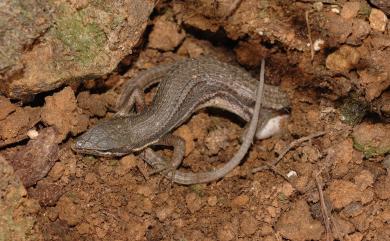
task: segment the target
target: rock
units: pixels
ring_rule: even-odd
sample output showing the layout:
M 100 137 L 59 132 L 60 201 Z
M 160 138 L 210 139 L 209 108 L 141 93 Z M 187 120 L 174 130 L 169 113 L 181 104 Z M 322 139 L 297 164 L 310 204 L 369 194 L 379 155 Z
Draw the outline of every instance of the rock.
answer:
M 21 98 L 45 91 L 52 90 L 70 81 L 88 79 L 92 76 L 98 77 L 108 73 L 115 69 L 120 61 L 131 52 L 133 47 L 137 44 L 147 24 L 148 18 L 155 4 L 153 0 L 146 0 L 94 2 L 89 1 L 84 4 L 71 4 L 75 1 L 63 1 L 59 4 L 51 1 L 21 1 L 7 0 L 1 3 L 3 11 L 0 15 L 0 22 L 5 30 L 0 41 L 0 74 L 5 77 L 0 81 L 0 91 L 13 98 Z
M 165 51 L 172 51 L 182 42 L 185 37 L 185 31 L 180 28 L 178 24 L 171 19 L 166 15 L 156 18 L 153 29 L 149 36 L 149 40 L 148 47 L 158 49 Z
M 385 154 L 390 152 L 390 126 L 386 124 L 380 123 L 373 124 L 369 123 L 362 123 L 354 128 L 352 135 L 354 143 L 354 147 L 358 150 L 362 152 L 368 157 Z
M 94 116 L 103 117 L 104 117 L 107 111 L 107 104 L 104 100 L 101 95 L 93 94 L 88 93 L 90 92 L 85 91 L 78 94 L 77 99 L 78 106 L 83 109 L 86 110 L 90 117 Z
M 163 222 L 164 221 L 169 217 L 171 216 L 175 209 L 173 208 L 175 207 L 169 206 L 165 206 L 158 208 L 156 211 L 156 215 L 159 220 L 159 221 Z
M 226 148 L 228 144 L 229 136 L 228 134 L 229 130 L 225 128 L 218 128 L 218 127 L 211 130 L 210 131 L 205 139 L 205 144 L 207 148 L 209 151 L 209 155 L 215 155 L 219 153 L 222 150 Z
M 0 120 L 0 147 L 15 143 L 24 139 L 28 138 L 27 132 L 35 125 L 40 121 L 41 107 L 28 107 L 20 108 L 22 107 L 17 107 L 7 115 L 5 119 Z
M 377 7 L 383 11 L 386 12 L 387 15 L 390 15 L 390 2 L 387 0 L 370 0 L 370 1 L 373 5 Z
M 69 226 L 74 226 L 78 224 L 82 219 L 83 213 L 81 209 L 69 198 L 65 196 L 62 196 L 57 203 L 57 207 L 59 215 L 59 219 L 66 221 Z
M 65 190 L 63 185 L 43 180 L 40 180 L 35 187 L 32 187 L 28 189 L 28 194 L 33 198 L 39 201 L 40 205 L 45 206 L 54 206 L 62 195 L 64 194 Z
M 40 207 L 36 201 L 27 197 L 27 193 L 20 180 L 14 173 L 12 166 L 8 164 L 4 158 L 0 155 L 0 228 L 1 240 L 44 240 L 38 229 L 34 228 L 37 222 L 36 217 Z
M 241 232 L 245 235 L 251 235 L 255 233 L 257 231 L 258 227 L 258 222 L 252 215 L 248 214 L 244 214 L 241 219 L 240 222 L 240 228 Z
M 291 209 L 283 213 L 279 219 L 276 224 L 276 230 L 285 238 L 293 241 L 314 240 L 319 240 L 321 236 L 324 231 L 324 229 L 320 221 L 313 219 L 310 213 L 309 207 L 307 203 L 303 200 L 299 200 L 292 205 Z
M 56 93 L 52 96 L 45 97 L 45 104 L 42 110 L 42 121 L 47 125 L 56 127 L 59 132 L 59 139 L 63 140 L 67 135 L 70 131 L 74 136 L 86 130 L 88 126 L 88 116 L 81 114 L 79 109 L 76 104 L 76 99 L 73 91 L 70 87 L 66 87 L 61 91 Z
M 217 237 L 219 241 L 227 241 L 234 240 L 234 237 L 235 239 L 237 233 L 237 229 L 233 226 L 234 225 L 230 223 L 226 223 L 221 226 L 220 227 L 217 232 Z
M 331 70 L 335 72 L 347 72 L 351 69 L 358 63 L 360 59 L 360 55 L 358 51 L 356 49 L 346 45 L 343 45 L 340 49 L 333 53 L 329 55 L 328 56 L 326 60 L 326 67 Z
M 232 206 L 235 207 L 242 207 L 248 204 L 249 200 L 249 196 L 248 196 L 244 194 L 239 196 L 238 196 L 233 199 L 232 202 Z
M 13 104 L 11 103 L 9 99 L 5 98 L 4 96 L 0 96 L 0 121 L 4 119 L 11 113 L 16 110 L 17 107 Z
M 90 172 L 85 175 L 85 179 L 84 181 L 88 184 L 93 184 L 98 181 L 98 179 L 96 175 L 97 174 L 95 174 L 91 172 Z
M 181 137 L 185 142 L 185 156 L 187 156 L 194 150 L 195 146 L 194 137 L 188 125 L 181 125 L 174 133 L 174 135 Z
M 333 180 L 327 189 L 326 192 L 329 196 L 330 201 L 333 208 L 338 209 L 340 209 L 355 201 L 361 201 L 361 192 L 355 184 L 351 182 L 342 180 Z
M 348 173 L 350 169 L 349 163 L 350 164 L 352 160 L 353 147 L 353 143 L 351 139 L 347 139 L 337 144 L 328 149 L 328 157 L 326 157 L 334 163 L 332 167 L 332 176 L 336 177 L 341 177 Z
M 224 51 L 226 50 L 219 46 L 214 46 L 210 41 L 198 39 L 188 36 L 187 36 L 182 43 L 177 51 L 177 54 L 181 56 L 188 56 L 192 58 L 196 58 L 202 55 L 204 55 L 213 56 L 222 61 L 227 62 L 231 62 L 235 60 L 234 55 L 230 52 Z
M 282 44 L 287 45 L 291 48 L 302 50 L 307 48 L 304 38 L 295 27 L 294 23 L 290 23 L 283 21 L 283 17 L 274 10 L 282 7 L 276 2 L 272 1 L 266 4 L 267 6 L 256 1 L 215 0 L 203 0 L 201 1 L 178 1 L 173 4 L 173 10 L 176 16 L 178 22 L 182 22 L 187 25 L 198 29 L 214 33 L 221 29 L 226 31 L 228 38 L 235 40 L 247 37 L 250 39 L 258 39 L 260 34 L 271 41 L 281 42 Z M 300 11 L 294 6 L 291 7 L 290 11 Z M 220 21 L 228 17 L 230 21 Z
M 41 130 L 37 138 L 29 141 L 27 145 L 13 155 L 12 155 L 7 158 L 10 163 L 13 167 L 15 171 L 15 174 L 19 176 L 25 186 L 29 187 L 37 183 L 41 179 L 46 176 L 58 158 L 59 147 L 57 141 L 57 132 L 52 128 L 47 128 L 42 130 Z
M 353 202 L 349 204 L 345 206 L 345 207 L 341 212 L 341 214 L 345 217 L 352 218 L 350 217 L 355 217 L 359 215 L 364 211 L 363 206 L 360 202 Z
M 208 205 L 212 207 L 216 205 L 218 203 L 218 199 L 217 196 L 213 195 L 215 196 L 212 196 L 208 197 L 207 201 Z
M 266 53 L 267 51 L 265 47 L 256 42 L 248 42 L 240 41 L 238 45 L 234 50 L 235 53 L 237 57 L 237 61 L 241 64 L 242 64 L 253 67 L 255 66 L 259 66 L 261 61 L 261 60 Z
M 384 71 L 375 71 L 367 69 L 359 71 L 358 72 L 359 76 L 360 76 L 359 80 L 359 84 L 365 93 L 367 101 L 371 101 L 382 94 L 381 93 L 386 89 L 386 88 L 390 86 L 390 71 L 389 67 L 390 65 L 386 66 L 383 66 L 384 62 L 373 60 L 374 61 L 373 65 L 378 64 L 375 68 L 379 70 L 380 70 L 382 66 L 387 69 L 382 70 Z M 390 51 L 387 52 L 390 53 Z
M 364 236 L 363 234 L 359 232 L 356 232 L 348 236 L 349 240 L 352 241 L 359 241 L 363 240 Z
M 374 177 L 372 173 L 368 170 L 362 170 L 359 174 L 354 177 L 354 183 L 356 184 L 359 189 L 359 190 L 364 191 L 367 187 L 371 187 L 374 182 Z
M 284 182 L 281 187 L 278 187 L 278 191 L 283 194 L 284 197 L 288 198 L 292 195 L 294 194 L 295 190 L 293 186 L 289 183 L 288 182 Z
M 379 199 L 386 200 L 390 199 L 390 176 L 388 175 L 386 176 L 381 176 L 378 181 L 375 182 L 374 187 L 375 192 Z
M 369 18 L 371 28 L 376 31 L 384 32 L 386 29 L 386 27 L 388 20 L 385 14 L 381 11 L 377 9 L 373 8 L 371 11 Z
M 352 1 L 354 2 L 347 2 L 344 4 L 340 14 L 344 19 L 351 19 L 356 17 L 360 8 L 360 2 L 356 2 Z
M 60 179 L 64 173 L 65 167 L 64 163 L 60 162 L 56 162 L 53 166 L 48 175 L 52 181 L 56 181 Z
M 345 19 L 338 15 L 334 13 L 330 12 L 325 12 L 324 15 L 324 29 L 330 33 L 328 34 L 332 37 L 328 39 L 327 38 L 327 43 L 331 46 L 338 46 L 346 41 L 352 30 L 352 21 L 350 20 Z
M 191 213 L 194 213 L 202 208 L 203 205 L 202 200 L 196 193 L 193 192 L 186 195 L 186 204 L 188 209 L 189 209 Z
M 385 122 L 390 123 L 390 91 L 385 91 L 381 96 L 372 103 L 372 110 L 378 114 Z
M 121 176 L 125 175 L 128 172 L 133 168 L 135 168 L 137 165 L 137 161 L 136 157 L 132 154 L 128 155 L 127 155 L 121 158 L 119 162 L 119 165 L 116 170 L 116 173 Z
M 358 45 L 362 44 L 363 40 L 368 36 L 371 30 L 370 26 L 368 22 L 357 18 L 352 20 L 352 31 L 351 35 L 347 37 L 346 43 L 353 45 Z

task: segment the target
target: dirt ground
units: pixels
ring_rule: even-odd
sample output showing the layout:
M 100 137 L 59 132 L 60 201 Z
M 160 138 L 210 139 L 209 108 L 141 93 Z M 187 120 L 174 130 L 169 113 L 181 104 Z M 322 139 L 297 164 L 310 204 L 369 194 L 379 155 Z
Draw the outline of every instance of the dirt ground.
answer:
M 114 72 L 97 79 L 90 79 L 37 95 L 32 102 L 23 103 L 0 96 L 0 214 L 0 240 L 175 240 L 179 241 L 212 240 L 228 241 L 233 240 L 297 241 L 312 240 L 390 240 L 390 25 L 388 21 L 390 6 L 386 1 L 314 1 L 216 0 L 184 1 L 160 1 L 155 8 L 146 31 L 136 50 L 120 63 Z M 111 158 L 77 154 L 70 148 L 76 137 L 102 119 L 111 118 L 115 112 L 115 104 L 124 82 L 135 76 L 139 71 L 186 57 L 197 57 L 201 55 L 211 55 L 223 61 L 241 66 L 257 77 L 261 58 L 267 58 L 266 83 L 281 86 L 292 102 L 289 117 L 279 134 L 268 139 L 255 141 L 243 163 L 222 179 L 212 183 L 187 186 L 174 184 L 159 174 L 149 175 L 153 169 L 134 153 L 120 158 Z M 188 122 L 174 132 L 186 141 L 186 157 L 181 168 L 196 172 L 210 170 L 229 160 L 238 148 L 245 123 L 231 114 L 213 110 L 203 110 L 194 114 Z M 283 151 L 294 141 L 321 132 L 325 133 L 298 143 L 282 155 Z M 156 91 L 155 87 L 146 94 L 146 102 L 150 103 Z M 274 166 L 267 165 L 280 156 L 284 157 Z M 171 150 L 160 150 L 165 156 L 171 156 Z M 258 167 L 268 167 L 255 173 L 251 171 Z

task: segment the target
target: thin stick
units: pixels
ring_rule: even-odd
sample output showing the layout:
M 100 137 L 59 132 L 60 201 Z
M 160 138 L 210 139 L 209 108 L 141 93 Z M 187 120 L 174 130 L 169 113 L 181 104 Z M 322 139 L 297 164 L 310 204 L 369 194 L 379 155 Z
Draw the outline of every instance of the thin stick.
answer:
M 321 173 L 319 173 L 315 175 L 315 179 L 317 187 L 319 194 L 320 201 L 321 207 L 321 211 L 323 219 L 325 225 L 326 233 L 326 239 L 327 241 L 331 241 L 332 239 L 332 235 L 330 219 L 328 212 L 328 209 L 325 202 L 324 195 L 322 190 L 322 186 L 319 179 L 319 174 Z
M 267 166 L 263 166 L 256 168 L 255 167 L 252 171 L 252 173 L 255 173 L 269 168 L 270 164 L 272 166 L 276 166 L 280 161 L 290 150 L 304 142 L 323 135 L 327 133 L 325 131 L 321 131 L 301 138 L 293 141 L 284 149 L 282 151 L 278 157 L 269 164 Z
M 315 52 L 314 53 L 314 49 L 311 33 L 311 29 L 309 21 L 309 13 L 311 13 L 311 10 L 307 10 L 305 13 L 305 18 L 308 32 L 308 36 L 311 50 L 311 61 L 313 61 Z

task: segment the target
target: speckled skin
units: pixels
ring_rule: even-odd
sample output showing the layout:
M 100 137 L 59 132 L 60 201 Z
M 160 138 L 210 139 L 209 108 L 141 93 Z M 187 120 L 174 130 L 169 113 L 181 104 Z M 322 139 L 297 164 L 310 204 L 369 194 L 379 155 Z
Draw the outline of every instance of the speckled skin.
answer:
M 168 65 L 159 66 L 141 73 L 140 75 L 126 85 L 119 101 L 119 115 L 115 118 L 103 121 L 89 130 L 79 138 L 74 146 L 74 150 L 84 153 L 99 155 L 122 155 L 143 149 L 160 141 L 189 118 L 196 110 L 210 106 L 221 108 L 236 114 L 246 121 L 251 119 L 256 99 L 256 93 L 258 82 L 242 69 L 207 57 L 196 59 L 188 59 Z M 151 106 L 138 114 L 126 113 L 130 110 L 127 102 L 131 98 L 136 88 L 144 89 L 156 82 L 160 82 L 156 95 Z M 263 97 L 261 101 L 263 107 L 279 110 L 289 106 L 288 97 L 276 86 L 264 85 Z

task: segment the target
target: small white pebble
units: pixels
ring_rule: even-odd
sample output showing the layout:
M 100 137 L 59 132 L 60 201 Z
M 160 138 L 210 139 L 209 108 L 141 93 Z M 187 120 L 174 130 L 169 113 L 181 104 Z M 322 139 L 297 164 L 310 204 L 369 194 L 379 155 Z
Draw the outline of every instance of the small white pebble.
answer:
M 298 176 L 296 175 L 298 174 L 294 171 L 292 170 L 288 172 L 287 177 L 289 178 Z
M 341 13 L 340 12 L 340 8 L 339 10 L 338 6 L 333 5 L 332 7 L 331 5 L 331 11 L 337 14 Z
M 322 45 L 326 42 L 325 41 L 321 39 L 316 39 L 313 45 L 313 47 L 314 51 L 318 51 L 321 50 Z
M 259 30 L 257 31 L 260 36 L 263 36 L 264 34 L 265 33 L 261 30 Z
M 37 138 L 39 134 L 38 131 L 34 130 L 36 129 L 32 129 L 27 132 L 27 136 L 31 139 L 35 139 Z
M 289 117 L 288 115 L 281 115 L 270 119 L 261 130 L 259 130 L 256 134 L 256 138 L 259 139 L 265 139 L 270 137 L 281 132 L 281 124 L 283 120 Z

